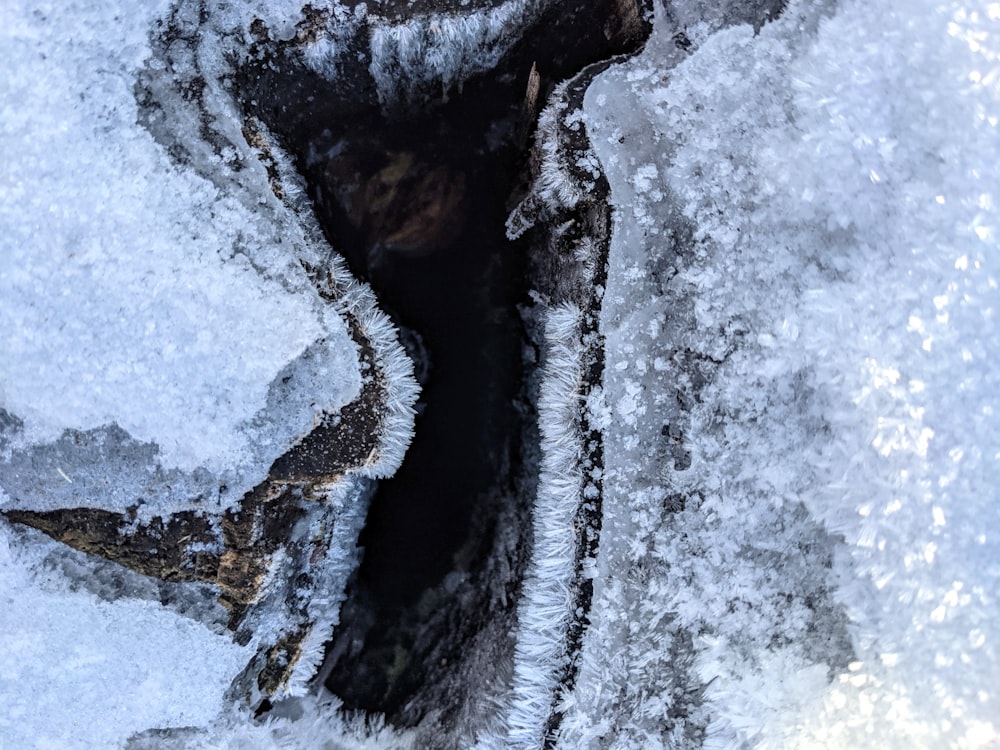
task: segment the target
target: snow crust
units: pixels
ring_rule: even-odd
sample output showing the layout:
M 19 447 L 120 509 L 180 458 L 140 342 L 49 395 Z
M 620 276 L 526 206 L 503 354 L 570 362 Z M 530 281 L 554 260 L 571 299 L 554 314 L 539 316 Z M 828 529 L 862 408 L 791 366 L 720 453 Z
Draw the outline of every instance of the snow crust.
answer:
M 122 429 L 135 443 L 154 446 L 156 471 L 207 472 L 229 484 L 235 497 L 261 480 L 271 461 L 310 429 L 318 414 L 349 402 L 360 389 L 357 355 L 341 318 L 313 292 L 302 270 L 288 262 L 291 218 L 259 210 L 245 190 L 223 190 L 191 169 L 175 165 L 139 121 L 135 91 L 137 72 L 150 60 L 149 30 L 168 4 L 147 4 L 137 13 L 115 5 L 4 3 L 2 55 L 12 63 L 3 77 L 0 140 L 5 156 L 0 204 L 0 325 L 11 333 L 0 345 L 0 400 L 5 411 L 22 421 L 17 430 L 8 430 L 6 455 L 54 443 L 66 430 L 102 432 L 94 440 L 106 439 L 110 426 Z M 80 466 L 59 465 L 61 475 L 44 477 L 54 483 L 90 482 L 84 460 Z
M 227 716 L 207 731 L 178 733 L 171 737 L 150 736 L 134 742 L 128 750 L 407 750 L 423 748 L 413 730 L 395 730 L 379 717 L 366 718 L 362 715 L 353 715 L 345 711 L 337 699 L 329 695 L 322 697 L 307 697 L 295 703 L 294 710 L 281 715 L 280 709 L 259 723 L 251 722 L 241 715 Z
M 617 213 L 601 324 L 607 339 L 604 520 L 592 618 L 574 694 L 568 702 L 559 747 L 619 747 L 991 747 L 1000 741 L 998 679 L 1000 543 L 991 532 L 999 520 L 1000 429 L 996 420 L 1000 351 L 997 234 L 1000 9 L 995 3 L 890 2 L 792 3 L 779 20 L 762 28 L 688 29 L 697 49 L 670 70 L 679 53 L 664 17 L 643 55 L 604 74 L 588 91 L 585 122 L 609 179 Z

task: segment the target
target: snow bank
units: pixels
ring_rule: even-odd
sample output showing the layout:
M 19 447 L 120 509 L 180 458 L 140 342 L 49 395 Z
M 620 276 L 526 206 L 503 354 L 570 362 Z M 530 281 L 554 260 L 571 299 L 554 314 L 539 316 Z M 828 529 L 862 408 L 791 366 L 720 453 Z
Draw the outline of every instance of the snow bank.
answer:
M 0 595 L 6 603 L 0 677 L 0 747 L 109 748 L 196 738 L 210 725 L 220 732 L 251 721 L 245 701 L 274 645 L 288 639 L 290 670 L 279 695 L 303 694 L 316 669 L 359 554 L 356 543 L 371 491 L 365 478 L 392 474 L 412 434 L 416 382 L 390 322 L 326 245 L 310 213 L 301 182 L 259 124 L 241 116 L 230 88 L 255 8 L 247 3 L 204 15 L 198 3 L 13 3 L 0 6 L 0 54 L 6 62 L 0 93 L 0 321 L 0 509 L 95 509 L 134 514 L 135 525 L 120 530 L 122 540 L 158 516 L 166 522 L 193 508 L 219 538 L 185 551 L 221 556 L 219 580 L 201 584 L 166 583 L 76 552 L 0 520 Z M 321 422 L 328 425 L 365 387 L 380 430 L 366 465 L 331 486 L 269 486 L 242 505 L 248 538 L 226 539 L 221 518 L 268 478 L 270 466 Z M 261 504 L 282 494 L 288 503 L 304 504 L 286 538 L 264 538 Z M 225 612 L 218 584 L 243 586 L 247 611 Z M 354 337 L 367 343 L 364 366 Z
M 678 54 L 673 28 L 663 18 L 644 55 L 609 71 L 587 92 L 587 126 L 612 187 L 617 214 L 602 321 L 607 342 L 604 522 L 593 613 L 576 688 L 566 707 L 560 747 L 989 747 L 1000 741 L 997 637 L 1000 546 L 991 531 L 999 522 L 1000 432 L 996 418 L 1000 346 L 994 312 L 999 301 L 996 235 L 1000 11 L 995 3 L 885 2 L 795 3 L 756 37 L 750 27 L 687 30 L 697 49 L 668 73 Z

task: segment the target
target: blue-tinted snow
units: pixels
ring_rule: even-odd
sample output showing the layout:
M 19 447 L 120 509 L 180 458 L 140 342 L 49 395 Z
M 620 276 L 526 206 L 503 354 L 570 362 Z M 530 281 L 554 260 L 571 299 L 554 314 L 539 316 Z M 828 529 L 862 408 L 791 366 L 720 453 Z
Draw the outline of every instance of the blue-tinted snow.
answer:
M 80 487 L 105 483 L 102 472 L 60 447 L 64 463 L 48 461 L 44 453 L 67 430 L 88 432 L 83 441 L 103 445 L 124 431 L 148 466 L 137 480 L 126 460 L 106 455 L 107 471 L 121 472 L 130 484 L 161 483 L 163 491 L 152 503 L 160 513 L 182 497 L 216 496 L 218 484 L 227 484 L 234 499 L 263 479 L 271 462 L 311 429 L 317 416 L 350 401 L 360 389 L 357 355 L 341 318 L 319 298 L 289 252 L 302 243 L 291 215 L 235 188 L 225 193 L 190 169 L 178 168 L 138 121 L 135 87 L 137 70 L 148 62 L 150 25 L 166 8 L 149 5 L 140 13 L 113 6 L 4 4 L 3 58 L 9 62 L 3 78 L 0 140 L 5 155 L 3 192 L 0 196 L 0 323 L 5 331 L 0 376 L 0 406 L 24 423 L 9 432 L 4 472 L 12 482 L 25 476 L 17 456 L 30 454 L 34 466 L 46 465 L 53 492 L 15 493 L 29 506 L 69 504 L 62 496 L 72 488 L 74 504 L 115 508 L 136 503 L 137 492 L 88 494 Z M 259 187 L 267 184 L 261 166 L 249 162 Z M 214 167 L 222 174 L 228 170 L 225 153 Z
M 45 564 L 45 558 L 57 544 L 34 533 L 29 541 L 0 522 L 0 627 L 3 633 L 0 658 L 0 747 L 81 750 L 122 748 L 131 734 L 151 728 L 209 725 L 227 706 L 225 691 L 253 654 L 253 646 L 239 647 L 230 637 L 148 601 L 129 598 L 110 603 L 72 588 L 65 577 Z
M 677 50 L 664 23 L 642 57 L 609 71 L 587 96 L 586 120 L 619 207 L 602 326 L 608 342 L 607 381 L 587 409 L 605 429 L 605 517 L 592 616 L 576 690 L 566 698 L 562 747 L 991 747 L 998 741 L 999 504 L 997 228 L 1000 4 L 890 0 L 878 4 L 844 1 L 838 5 L 799 3 L 756 36 L 745 26 L 714 33 L 715 23 L 686 29 L 697 49 L 675 70 Z M 4 163 L 4 285 L 15 277 L 76 293 L 59 265 L 40 260 L 35 278 L 7 259 L 26 256 L 22 244 L 51 226 L 74 242 L 99 215 L 104 181 L 79 186 L 62 204 L 30 182 L 79 163 L 106 170 L 95 174 L 140 180 L 143 166 L 176 178 L 141 132 L 115 133 L 134 119 L 125 81 L 148 56 L 144 23 L 166 6 L 116 17 L 115 10 L 62 4 L 32 15 L 20 4 L 0 7 L 5 59 L 18 61 L 0 80 L 3 138 L 55 144 L 72 132 L 87 146 L 129 138 L 122 165 L 103 164 L 86 149 L 31 152 L 49 170 L 25 171 L 22 154 Z M 54 623 L 66 622 L 59 607 L 78 607 L 84 633 L 56 627 L 5 640 L 5 706 L 21 706 L 20 669 L 102 636 L 109 651 L 158 653 L 155 638 L 178 625 L 172 614 L 111 610 L 55 581 L 40 586 L 49 599 L 35 602 L 40 563 L 4 531 L 4 591 L 9 603 L 22 598 Z M 140 674 L 117 685 L 158 685 L 161 703 L 145 701 L 134 709 L 148 727 L 208 721 L 235 647 L 192 629 L 187 653 L 203 653 L 215 672 L 196 676 L 200 705 L 184 686 L 158 682 L 165 659 L 106 662 Z M 301 720 L 257 728 L 222 723 L 193 742 L 205 747 L 299 745 L 331 732 L 367 747 L 393 746 L 397 741 L 308 706 Z M 245 268 L 220 266 L 197 241 L 182 257 L 252 293 L 272 288 Z M 143 204 L 145 192 L 173 200 L 170 190 L 113 182 L 101 210 L 113 218 Z M 130 715 L 106 713 L 108 723 L 84 728 L 110 747 L 132 729 Z M 71 687 L 87 680 L 97 649 L 63 661 L 58 677 Z M 47 58 L 55 22 L 82 69 Z M 165 216 L 143 214 L 154 229 L 203 225 L 167 210 Z M 6 614 L 7 633 L 24 633 L 28 615 L 15 603 Z M 24 733 L 35 725 L 8 707 L 3 731 Z M 143 634 L 112 635 L 119 616 L 143 623 Z M 90 105 L 79 81 L 105 64 Z M 11 342 L 4 338 L 4 403 L 8 403 Z M 293 300 L 289 308 L 315 327 L 322 320 Z M 108 695 L 99 690 L 79 705 L 99 711 Z M 61 701 L 51 731 L 71 721 Z M 208 198 L 205 186 L 188 177 L 184 187 Z M 147 244 L 172 253 L 152 230 Z M 27 313 L 0 300 L 8 317 Z M 296 330 L 286 344 L 311 340 Z
M 755 34 L 746 26 L 709 35 L 688 59 L 670 72 L 663 63 L 676 53 L 662 31 L 641 57 L 610 71 L 588 91 L 587 123 L 618 205 L 603 323 L 607 337 L 605 517 L 595 610 L 577 689 L 564 721 L 561 747 L 990 747 L 999 740 L 1000 541 L 992 531 L 998 526 L 1000 341 L 994 314 L 1000 299 L 995 207 L 1000 159 L 1000 6 L 994 3 L 846 2 L 831 4 L 793 3 L 783 18 Z
M 317 418 L 353 400 L 362 385 L 357 352 L 339 312 L 349 308 L 372 345 L 389 390 L 382 449 L 363 472 L 377 476 L 394 471 L 410 434 L 415 384 L 389 321 L 375 309 L 371 294 L 351 281 L 301 214 L 301 186 L 286 180 L 284 203 L 271 192 L 267 175 L 241 134 L 240 114 L 218 81 L 237 35 L 200 33 L 198 12 L 175 15 L 177 28 L 204 43 L 189 63 L 166 71 L 151 47 L 157 21 L 166 19 L 170 4 L 9 2 L 0 6 L 0 53 L 6 64 L 0 83 L 0 329 L 0 506 L 40 509 L 87 506 L 119 510 L 144 500 L 140 515 L 168 515 L 195 500 L 216 513 L 266 477 L 271 462 L 312 429 Z M 0 747 L 119 748 L 136 732 L 179 727 L 231 726 L 224 712 L 249 721 L 231 684 L 265 640 L 286 627 L 280 606 L 253 612 L 256 638 L 244 647 L 208 620 L 199 622 L 126 585 L 106 602 L 86 562 L 40 534 L 18 532 L 0 520 L 0 592 L 4 638 L 0 653 Z M 350 503 L 349 516 L 322 564 L 322 594 L 310 602 L 310 617 L 327 626 L 311 636 L 291 689 L 299 691 L 312 674 L 356 557 L 355 539 L 365 509 L 355 482 L 342 482 L 328 502 Z M 157 104 L 175 109 L 193 158 L 173 159 L 138 106 L 140 77 L 163 84 Z M 182 83 L 200 73 L 208 74 L 202 113 L 185 101 L 171 102 L 171 75 Z M 324 264 L 343 299 L 334 305 L 323 300 L 299 263 Z M 205 117 L 227 145 L 215 151 L 201 142 L 194 114 Z M 275 151 L 284 178 L 289 164 Z

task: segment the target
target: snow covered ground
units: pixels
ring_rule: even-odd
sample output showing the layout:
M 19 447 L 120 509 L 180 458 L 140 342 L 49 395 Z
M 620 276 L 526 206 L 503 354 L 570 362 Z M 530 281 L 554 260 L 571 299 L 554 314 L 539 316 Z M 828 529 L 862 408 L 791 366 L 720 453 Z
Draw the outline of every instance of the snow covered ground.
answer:
M 567 113 L 586 126 L 617 209 L 600 320 L 606 355 L 604 381 L 585 406 L 604 438 L 603 520 L 597 557 L 585 566 L 595 591 L 573 685 L 560 695 L 557 747 L 615 748 L 1000 747 L 1000 466 L 997 197 L 1000 193 L 1000 4 L 980 0 L 792 1 L 783 16 L 755 33 L 749 25 L 719 28 L 731 4 L 671 3 L 643 54 L 611 68 L 591 85 L 582 112 Z M 229 148 L 185 170 L 138 121 L 134 82 L 150 58 L 149 31 L 170 7 L 17 2 L 0 5 L 0 151 L 0 407 L 0 500 L 5 506 L 125 508 L 140 485 L 165 513 L 226 482 L 237 499 L 323 413 L 350 401 L 361 386 L 357 354 L 340 316 L 324 304 L 294 259 L 321 260 L 323 251 L 267 187 L 268 178 L 216 96 L 213 128 L 229 136 Z M 121 747 L 142 730 L 189 726 L 174 737 L 147 732 L 133 747 L 404 747 L 412 740 L 393 731 L 344 719 L 334 703 L 309 702 L 256 727 L 225 693 L 251 654 L 222 630 L 139 597 L 104 601 L 67 575 L 53 544 L 0 524 L 0 747 Z M 521 701 L 540 724 L 512 732 L 523 739 L 540 735 L 555 688 L 545 649 L 520 648 Z M 562 310 L 549 326 L 565 365 L 579 367 L 566 336 L 578 313 Z M 104 452 L 119 482 L 94 491 L 93 452 L 117 439 L 127 447 Z M 573 398 L 573 373 L 554 374 L 553 398 Z M 567 571 L 554 520 L 549 569 Z M 546 483 L 539 500 L 566 503 L 565 489 Z M 546 425 L 544 448 L 565 450 L 556 425 Z M 74 452 L 67 428 L 91 441 L 92 452 Z M 565 414 L 551 399 L 542 414 Z M 572 613 L 553 610 L 557 627 Z
M 236 133 L 228 152 L 217 158 L 217 173 L 231 173 L 242 159 L 251 173 L 227 190 L 176 164 L 140 123 L 135 91 L 137 73 L 149 61 L 149 30 L 168 4 L 126 12 L 116 6 L 3 4 L 3 58 L 11 62 L 2 79 L 2 145 L 5 157 L 0 215 L 4 230 L 0 246 L 0 326 L 16 335 L 4 337 L 2 355 L 3 457 L 30 449 L 37 460 L 56 449 L 62 461 L 48 475 L 31 477 L 32 508 L 45 496 L 53 506 L 126 507 L 152 485 L 150 513 L 201 495 L 212 498 L 225 483 L 230 503 L 261 481 L 271 462 L 311 428 L 318 416 L 351 401 L 361 388 L 357 355 L 340 316 L 316 294 L 291 249 L 306 256 L 306 242 L 291 213 L 254 187 L 267 184 L 263 169 L 240 136 L 234 111 L 222 126 Z M 87 445 L 115 442 L 111 424 L 126 432 L 135 454 L 152 444 L 153 465 L 129 466 L 128 456 L 107 455 L 129 479 L 118 482 L 121 492 L 91 492 L 91 452 L 58 443 L 67 428 L 87 433 Z
M 4 635 L 0 656 L 0 746 L 7 748 L 120 748 L 131 734 L 155 727 L 203 726 L 213 721 L 226 707 L 225 692 L 253 654 L 253 649 L 235 644 L 229 636 L 144 599 L 126 598 L 113 602 L 102 601 L 86 590 L 78 590 L 48 558 L 56 544 L 37 534 L 26 539 L 4 528 L 0 537 L 0 626 Z

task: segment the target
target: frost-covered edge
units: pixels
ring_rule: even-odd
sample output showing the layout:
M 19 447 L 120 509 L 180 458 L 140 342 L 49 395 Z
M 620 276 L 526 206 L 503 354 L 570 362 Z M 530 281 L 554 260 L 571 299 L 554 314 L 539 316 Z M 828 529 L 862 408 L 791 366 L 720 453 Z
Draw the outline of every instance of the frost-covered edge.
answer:
M 370 32 L 371 61 L 369 69 L 376 85 L 379 102 L 386 108 L 412 103 L 431 88 L 439 87 L 445 99 L 450 89 L 474 75 L 491 69 L 519 38 L 520 32 L 540 11 L 546 3 L 535 0 L 508 0 L 500 6 L 464 14 L 420 14 L 400 24 L 376 22 Z
M 299 644 L 299 656 L 287 680 L 271 698 L 278 699 L 302 697 L 308 692 L 325 655 L 325 645 L 339 621 L 340 608 L 346 598 L 345 583 L 359 562 L 360 552 L 355 544 L 365 521 L 372 488 L 370 480 L 390 477 L 400 466 L 414 434 L 415 405 L 420 389 L 414 374 L 413 364 L 398 338 L 398 330 L 386 313 L 381 310 L 370 286 L 353 278 L 340 254 L 330 247 L 323 270 L 305 267 L 319 294 L 345 322 L 351 336 L 359 346 L 366 342 L 374 352 L 376 372 L 363 373 L 363 388 L 372 387 L 378 389 L 383 408 L 377 447 L 363 464 L 313 489 L 313 500 L 327 507 L 336 506 L 335 522 L 342 527 L 332 538 L 333 543 L 324 555 L 325 562 L 312 568 L 324 572 L 323 580 L 314 582 L 313 591 L 333 592 L 328 596 L 311 596 L 308 605 L 308 632 Z M 268 133 L 270 152 L 285 195 L 281 201 L 288 210 L 297 216 L 307 236 L 306 241 L 315 248 L 323 247 L 320 230 L 308 208 L 308 198 L 301 178 L 294 169 L 291 158 Z M 321 512 L 301 520 L 303 537 L 327 521 L 328 517 Z M 279 556 L 270 565 L 269 576 L 277 576 L 283 559 Z M 262 123 L 255 124 L 267 133 Z
M 540 337 L 545 359 L 540 385 L 539 411 L 541 466 L 533 514 L 534 542 L 519 609 L 512 684 L 503 708 L 502 723 L 507 735 L 493 730 L 480 735 L 478 749 L 553 747 L 563 721 L 563 705 L 578 679 L 580 645 L 590 623 L 594 568 L 602 528 L 603 438 L 593 423 L 593 408 L 601 399 L 604 356 L 598 317 L 606 281 L 610 215 L 607 203 L 608 188 L 581 115 L 582 99 L 593 78 L 621 57 L 595 63 L 555 88 L 540 117 L 531 190 L 507 219 L 508 236 L 513 240 L 543 221 L 540 252 L 557 263 L 558 289 L 535 296 L 544 330 Z
M 540 445 L 543 456 L 533 516 L 534 546 L 520 607 L 510 714 L 507 718 L 509 747 L 532 748 L 540 745 L 559 684 L 559 671 L 565 660 L 574 575 L 574 560 L 577 538 L 574 520 L 582 499 L 583 477 L 580 460 L 584 447 L 579 428 L 581 369 L 579 334 L 581 312 L 575 305 L 567 304 L 548 311 L 545 322 L 546 363 L 539 405 Z

